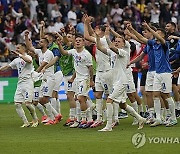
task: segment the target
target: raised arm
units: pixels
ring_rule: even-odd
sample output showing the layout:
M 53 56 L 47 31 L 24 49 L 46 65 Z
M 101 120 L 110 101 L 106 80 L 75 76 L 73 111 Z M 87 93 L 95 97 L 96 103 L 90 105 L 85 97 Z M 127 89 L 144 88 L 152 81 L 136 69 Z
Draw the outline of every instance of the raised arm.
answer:
M 62 40 L 63 40 L 63 42 L 69 47 L 73 44 L 68 40 L 67 35 L 66 36 L 65 29 L 64 28 L 59 29 L 61 30 L 61 35 L 58 33 L 58 36 L 61 37 Z M 62 36 L 61 36 L 62 35 Z
M 33 52 L 34 53 L 35 53 L 35 49 L 32 44 L 32 41 L 28 38 L 29 32 L 27 29 L 25 32 L 25 43 L 28 49 L 29 50 Z
M 127 29 L 135 35 L 141 42 L 142 43 L 147 44 L 148 40 L 149 39 L 147 39 L 139 33 L 133 28 L 131 24 L 127 24 Z
M 159 40 L 161 44 L 165 44 L 166 42 L 164 38 L 162 37 L 156 32 L 155 32 L 145 21 L 142 25 L 146 27 L 154 36 L 156 38 L 158 39 L 156 40 Z
M 100 41 L 100 35 L 99 37 L 100 31 L 99 33 L 98 28 L 95 32 L 96 36 L 96 42 L 97 40 L 96 46 L 97 44 L 97 49 L 101 51 L 102 52 L 107 55 L 108 53 L 107 54 L 107 49 L 103 47 Z
M 68 51 L 66 49 L 65 51 L 61 43 L 60 38 L 57 39 L 57 43 L 58 45 L 60 50 L 58 50 L 62 53 L 60 54 L 67 55 L 68 55 Z
M 129 36 L 133 39 L 140 43 L 145 43 L 143 42 L 139 39 L 132 33 L 126 28 L 124 32 L 124 34 Z
M 41 21 L 39 28 L 40 26 L 40 39 L 44 37 L 45 33 L 45 22 L 43 21 Z
M 90 26 L 89 28 L 87 27 L 91 25 L 89 25 L 89 19 L 86 15 L 84 18 L 85 18 L 84 25 L 84 35 L 85 39 L 91 42 L 96 43 L 95 40 L 96 39 L 92 36 L 90 36 L 89 32 Z

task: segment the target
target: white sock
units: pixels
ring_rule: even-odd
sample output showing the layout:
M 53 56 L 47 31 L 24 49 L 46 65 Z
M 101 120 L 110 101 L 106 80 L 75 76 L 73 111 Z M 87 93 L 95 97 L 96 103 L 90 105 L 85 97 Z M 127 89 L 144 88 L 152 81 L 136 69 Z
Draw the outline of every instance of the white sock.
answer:
M 171 116 L 172 120 L 176 120 L 175 109 L 175 105 L 173 100 L 171 96 L 170 98 L 167 98 L 166 101 L 168 102 L 171 113 Z
M 51 98 L 50 100 L 51 104 L 54 109 L 56 108 L 56 98 Z
M 39 102 L 36 106 L 36 107 L 40 112 L 43 116 L 46 116 L 46 114 L 43 107 Z
M 179 108 L 178 107 L 178 102 L 176 101 L 174 101 L 175 105 L 175 109 Z
M 145 112 L 148 112 L 148 105 L 145 105 Z
M 80 122 L 81 120 L 81 112 L 80 105 L 79 101 L 76 101 L 76 113 L 77 121 Z
M 38 119 L 38 118 L 35 111 L 35 107 L 31 104 L 27 103 L 29 104 L 26 104 L 26 106 L 30 112 L 31 116 L 32 116 L 33 120 L 37 121 Z
M 136 100 L 135 102 L 131 103 L 131 105 L 136 112 L 138 112 L 138 105 Z
M 97 121 L 102 121 L 102 109 L 103 99 L 96 99 L 96 103 L 97 117 Z
M 59 115 L 59 114 L 53 106 L 52 108 L 52 112 L 55 117 Z
M 142 103 L 141 105 L 138 105 L 139 110 L 139 114 L 141 112 L 144 112 Z
M 115 122 L 119 121 L 118 117 L 119 105 L 117 102 L 113 102 L 113 119 Z
M 93 121 L 92 116 L 92 109 L 89 107 L 86 111 L 87 121 L 89 122 Z
M 142 118 L 132 107 L 127 104 L 127 106 L 125 110 L 128 112 L 134 117 L 139 120 Z
M 81 115 L 82 121 L 86 121 L 86 111 L 81 111 Z
M 166 109 L 162 108 L 161 109 L 160 115 L 162 119 L 164 116 L 164 110 Z
M 178 101 L 177 104 L 177 109 L 180 110 L 180 101 Z
M 103 119 L 102 117 L 103 121 L 105 121 L 107 120 L 107 110 L 105 108 L 103 111 Z
M 87 99 L 86 104 L 87 102 L 87 107 L 90 108 L 88 107 L 92 108 L 93 104 L 92 100 L 91 99 Z
M 110 103 L 108 103 L 106 104 L 107 108 L 107 121 L 106 128 L 112 128 L 112 123 L 113 109 L 113 105 Z
M 152 107 L 153 108 L 149 108 L 149 111 L 150 117 L 154 117 L 154 108 Z
M 160 121 L 161 121 L 160 115 L 161 107 L 160 99 L 158 98 L 154 98 L 154 107 L 156 115 L 156 119 Z
M 15 103 L 16 111 L 21 119 L 22 119 L 25 124 L 29 123 L 28 122 L 28 120 L 27 119 L 24 111 L 21 104 L 17 103 Z
M 51 104 L 50 103 L 49 101 L 48 103 L 44 104 L 46 108 L 48 116 L 50 119 L 51 120 L 55 119 L 54 118 L 52 111 L 52 107 L 53 108 Z
M 70 108 L 70 111 L 69 116 L 71 120 L 74 120 L 75 119 L 76 109 L 77 108 Z
M 61 114 L 61 103 L 59 99 L 56 99 L 56 108 L 55 108 L 58 113 Z
M 123 113 L 128 113 L 123 109 L 121 109 L 122 114 Z
M 170 109 L 169 108 L 167 109 L 166 110 L 167 115 L 171 115 Z

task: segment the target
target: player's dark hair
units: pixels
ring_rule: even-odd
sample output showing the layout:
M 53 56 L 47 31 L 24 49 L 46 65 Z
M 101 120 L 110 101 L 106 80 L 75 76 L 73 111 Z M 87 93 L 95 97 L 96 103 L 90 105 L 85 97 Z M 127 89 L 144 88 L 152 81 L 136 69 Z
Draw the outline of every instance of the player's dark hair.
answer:
M 84 39 L 84 36 L 80 33 L 76 33 L 75 35 L 75 39 L 78 38 L 80 38 Z
M 176 24 L 173 22 L 171 21 L 166 24 L 170 24 L 175 28 L 176 28 Z
M 27 48 L 27 47 L 25 43 L 19 43 L 19 45 L 23 46 L 26 50 Z
M 45 40 L 45 41 L 48 45 L 49 43 L 48 39 L 43 37 L 42 39 Z
M 53 38 L 54 39 L 55 39 L 55 35 L 53 33 L 49 33 L 49 32 L 44 35 L 47 35 Z
M 106 28 L 104 25 L 100 25 L 99 28 L 101 31 L 105 32 Z
M 160 28 L 158 28 L 157 31 L 161 31 L 164 35 L 166 38 L 166 31 L 164 29 Z

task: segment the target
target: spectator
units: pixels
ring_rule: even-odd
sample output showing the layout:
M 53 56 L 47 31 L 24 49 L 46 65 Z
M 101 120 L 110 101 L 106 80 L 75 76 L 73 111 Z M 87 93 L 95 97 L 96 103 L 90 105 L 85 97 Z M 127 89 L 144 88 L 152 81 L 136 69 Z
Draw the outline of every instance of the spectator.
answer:
M 55 27 L 54 20 L 51 20 L 49 26 L 47 27 L 47 31 L 51 33 L 51 32 L 55 32 Z
M 142 15 L 142 21 L 147 21 L 145 22 L 149 23 L 151 19 L 151 15 L 149 10 L 148 7 L 145 7 L 144 9 L 144 13 Z
M 153 23 L 159 23 L 159 18 L 160 14 L 159 5 L 156 3 L 153 7 L 152 5 L 153 9 L 151 11 L 151 18 L 150 22 Z
M 48 18 L 51 19 L 51 11 L 56 4 L 57 6 L 57 4 L 56 0 L 47 0 L 47 6 Z
M 114 22 L 122 21 L 122 15 L 123 11 L 120 7 L 119 9 L 119 5 L 117 2 L 114 7 L 114 9 L 113 7 L 110 13 L 111 17 L 112 15 L 113 21 Z
M 104 18 L 105 18 L 108 13 L 109 15 L 110 11 L 110 5 L 107 4 L 107 0 L 102 0 L 100 5 L 99 6 L 99 13 L 103 19 Z
M 84 17 L 82 17 L 81 20 L 81 22 L 77 24 L 76 29 L 77 33 L 82 33 L 80 34 L 84 35 Z
M 60 32 L 60 29 L 63 28 L 64 28 L 64 26 L 62 22 L 61 21 L 61 17 L 60 16 L 56 18 L 55 26 L 54 24 L 55 30 L 56 32 Z
M 38 1 L 36 0 L 31 0 L 29 1 L 30 7 L 30 19 L 33 20 L 33 19 L 37 20 L 37 9 L 36 9 L 38 5 Z
M 55 4 L 52 11 L 51 12 L 51 20 L 54 20 L 54 22 L 57 17 L 62 17 L 62 15 L 59 9 L 59 6 L 56 4 Z
M 69 22 L 74 26 L 78 25 L 77 24 L 77 16 L 75 10 L 76 12 L 76 9 L 74 5 L 70 11 L 69 11 L 67 15 L 68 19 Z

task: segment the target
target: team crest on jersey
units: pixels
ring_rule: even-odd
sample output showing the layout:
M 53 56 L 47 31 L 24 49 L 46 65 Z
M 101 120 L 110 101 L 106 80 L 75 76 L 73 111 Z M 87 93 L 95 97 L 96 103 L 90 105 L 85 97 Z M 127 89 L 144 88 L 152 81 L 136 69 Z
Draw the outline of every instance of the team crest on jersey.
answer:
M 82 62 L 82 60 L 81 56 L 75 55 L 74 58 L 77 65 L 79 62 Z
M 20 64 L 20 66 L 25 66 L 25 62 L 23 61 L 21 61 Z

